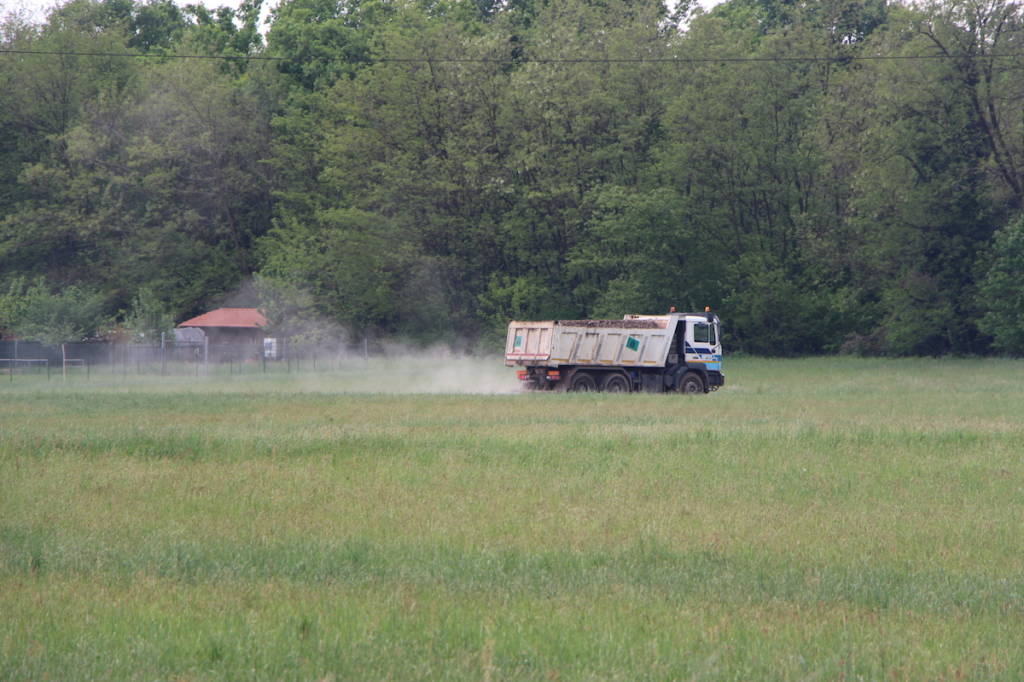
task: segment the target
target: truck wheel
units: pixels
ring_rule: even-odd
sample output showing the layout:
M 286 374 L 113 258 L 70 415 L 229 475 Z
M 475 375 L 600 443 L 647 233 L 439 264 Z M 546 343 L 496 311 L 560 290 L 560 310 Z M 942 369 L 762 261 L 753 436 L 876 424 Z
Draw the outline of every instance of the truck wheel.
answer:
M 694 372 L 687 372 L 681 379 L 677 387 L 678 392 L 685 394 L 699 394 L 705 392 L 704 383 L 700 375 Z
M 630 392 L 630 384 L 626 377 L 621 374 L 615 373 L 611 373 L 603 380 L 602 389 L 604 392 L 615 393 L 623 393 Z
M 593 376 L 586 372 L 579 372 L 572 377 L 570 386 L 570 390 L 574 392 L 593 392 L 597 390 L 597 385 Z

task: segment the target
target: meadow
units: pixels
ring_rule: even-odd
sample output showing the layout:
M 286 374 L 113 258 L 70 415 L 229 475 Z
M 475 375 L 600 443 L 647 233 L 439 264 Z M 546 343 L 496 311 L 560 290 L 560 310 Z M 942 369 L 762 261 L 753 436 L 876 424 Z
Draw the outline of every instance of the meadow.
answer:
M 1024 361 L 826 358 L 795 360 L 736 358 L 726 363 L 727 387 L 706 396 L 516 393 L 514 375 L 495 360 L 376 362 L 321 374 L 190 377 L 75 377 L 67 382 L 20 376 L 0 382 L 0 679 L 304 679 L 1022 679 L 1024 671 Z

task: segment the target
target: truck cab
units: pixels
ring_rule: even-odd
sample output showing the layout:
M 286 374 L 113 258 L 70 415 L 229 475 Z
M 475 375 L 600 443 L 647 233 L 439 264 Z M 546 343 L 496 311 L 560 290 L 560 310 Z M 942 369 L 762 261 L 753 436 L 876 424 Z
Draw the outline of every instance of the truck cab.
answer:
M 670 313 L 666 316 L 652 316 L 630 315 L 629 319 L 666 319 L 666 326 L 674 330 L 665 363 L 665 375 L 666 389 L 689 393 L 705 392 L 715 390 L 724 385 L 720 321 L 718 317 L 709 312 L 701 313 Z

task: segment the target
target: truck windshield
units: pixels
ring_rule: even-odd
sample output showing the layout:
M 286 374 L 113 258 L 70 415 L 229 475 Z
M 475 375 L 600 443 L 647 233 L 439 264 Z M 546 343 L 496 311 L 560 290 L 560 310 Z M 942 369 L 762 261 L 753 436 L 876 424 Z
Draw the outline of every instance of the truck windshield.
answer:
M 710 337 L 709 342 L 711 346 L 717 346 L 717 335 L 718 327 L 717 323 L 710 326 Z

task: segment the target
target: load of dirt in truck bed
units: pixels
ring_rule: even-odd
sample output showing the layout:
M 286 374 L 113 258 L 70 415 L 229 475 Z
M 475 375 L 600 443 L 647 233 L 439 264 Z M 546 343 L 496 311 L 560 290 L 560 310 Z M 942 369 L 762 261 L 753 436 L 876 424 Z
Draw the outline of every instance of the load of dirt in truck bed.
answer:
M 597 328 L 649 329 L 663 328 L 664 323 L 657 320 L 559 320 L 557 323 L 563 326 Z

